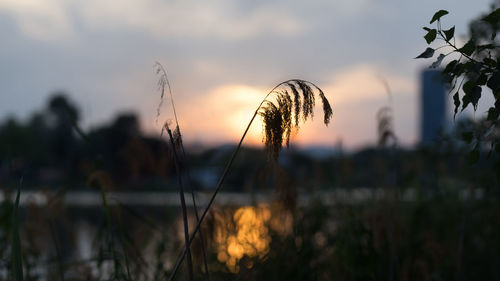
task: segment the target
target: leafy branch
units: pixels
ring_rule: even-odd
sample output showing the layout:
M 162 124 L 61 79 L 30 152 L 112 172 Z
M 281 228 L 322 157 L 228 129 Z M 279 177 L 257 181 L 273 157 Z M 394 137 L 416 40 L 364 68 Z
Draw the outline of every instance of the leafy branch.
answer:
M 450 93 L 453 93 L 454 109 L 454 119 L 459 111 L 461 112 L 466 109 L 469 105 L 473 106 L 474 111 L 476 111 L 484 89 L 488 88 L 493 94 L 495 101 L 488 110 L 487 114 L 486 121 L 491 123 L 492 128 L 498 128 L 500 112 L 500 59 L 497 52 L 500 48 L 495 42 L 496 32 L 500 26 L 500 9 L 495 9 L 489 14 L 480 19 L 481 24 L 486 26 L 490 34 L 485 38 L 474 38 L 473 36 L 461 47 L 457 46 L 455 40 L 455 26 L 447 29 L 442 28 L 441 18 L 449 13 L 445 10 L 440 10 L 433 15 L 430 24 L 436 23 L 436 28 L 422 27 L 427 33 L 423 36 L 429 46 L 437 40 L 444 43 L 437 47 L 427 47 L 427 49 L 415 58 L 433 58 L 437 50 L 447 49 L 452 50 L 447 53 L 440 53 L 430 67 L 437 68 L 442 64 L 443 60 L 449 56 L 454 55 L 458 57 L 448 62 L 442 71 L 444 81 L 450 85 Z M 479 143 L 486 138 L 485 136 L 477 134 L 473 135 L 477 141 L 473 150 L 475 152 L 479 151 Z M 497 152 L 500 147 L 500 142 L 493 139 L 492 148 L 495 144 Z

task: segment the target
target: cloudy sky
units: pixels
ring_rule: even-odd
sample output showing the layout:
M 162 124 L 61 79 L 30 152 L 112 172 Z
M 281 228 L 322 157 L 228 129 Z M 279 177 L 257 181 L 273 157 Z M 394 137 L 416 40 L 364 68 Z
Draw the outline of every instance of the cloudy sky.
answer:
M 489 0 L 464 1 L 448 0 L 439 1 L 431 0 L 410 1 L 404 0 L 309 0 L 247 1 L 213 0 L 0 0 L 0 119 L 10 115 L 25 120 L 33 111 L 42 109 L 51 93 L 63 89 L 81 108 L 83 127 L 88 129 L 104 122 L 110 122 L 118 112 L 136 111 L 140 114 L 143 126 L 150 133 L 158 132 L 160 126 L 154 121 L 159 100 L 153 66 L 157 60 L 166 67 L 173 89 L 181 125 L 187 142 L 215 144 L 237 140 L 260 100 L 276 83 L 291 78 L 300 78 L 312 81 L 324 90 L 334 109 L 333 122 L 325 129 L 318 118 L 302 127 L 295 141 L 299 144 L 316 144 L 332 146 L 340 140 L 349 148 L 376 142 L 375 115 L 379 108 L 389 103 L 381 77 L 387 81 L 392 90 L 396 133 L 403 144 L 412 145 L 418 138 L 418 80 L 420 70 L 431 62 L 411 59 L 426 48 L 422 26 L 427 25 L 435 10 L 446 9 L 451 13 L 443 18 L 443 26 L 456 25 L 456 34 L 466 34 L 468 21 L 489 10 Z M 256 123 L 248 140 L 250 144 L 260 143 L 261 124 Z M 173 117 L 166 102 L 162 110 L 161 121 Z

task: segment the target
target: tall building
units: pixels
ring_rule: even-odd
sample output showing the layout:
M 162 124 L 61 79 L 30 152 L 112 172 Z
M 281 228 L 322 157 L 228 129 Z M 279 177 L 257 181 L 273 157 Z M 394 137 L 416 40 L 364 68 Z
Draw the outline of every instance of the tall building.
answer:
M 421 115 L 420 132 L 420 141 L 422 145 L 428 145 L 433 143 L 438 137 L 440 132 L 445 129 L 446 117 L 446 89 L 441 77 L 441 73 L 439 70 L 427 69 L 422 72 L 421 81 L 421 92 L 420 111 Z

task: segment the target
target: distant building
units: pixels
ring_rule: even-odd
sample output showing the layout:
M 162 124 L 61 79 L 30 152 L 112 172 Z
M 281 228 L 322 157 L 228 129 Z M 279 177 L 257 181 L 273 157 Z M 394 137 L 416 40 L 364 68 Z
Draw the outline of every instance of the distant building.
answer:
M 427 145 L 431 144 L 437 140 L 440 133 L 445 129 L 446 121 L 446 89 L 444 84 L 441 79 L 441 72 L 438 70 L 427 69 L 422 72 L 421 81 L 421 92 L 420 111 L 421 115 L 420 132 L 420 143 L 423 145 Z

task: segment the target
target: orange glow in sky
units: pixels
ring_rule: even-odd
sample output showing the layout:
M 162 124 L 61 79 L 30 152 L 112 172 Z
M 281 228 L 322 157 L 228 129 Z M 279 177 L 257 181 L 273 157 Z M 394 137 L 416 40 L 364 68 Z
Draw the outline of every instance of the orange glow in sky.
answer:
M 215 89 L 207 94 L 192 101 L 181 103 L 180 116 L 181 127 L 185 129 L 183 134 L 192 140 L 202 140 L 209 143 L 222 141 L 229 142 L 238 142 L 250 120 L 258 106 L 269 90 L 267 89 L 253 87 L 242 85 L 227 85 Z M 330 142 L 329 139 L 333 137 L 332 144 L 335 137 L 322 122 L 321 103 L 318 101 L 316 106 L 315 113 L 317 117 L 312 120 L 308 120 L 305 124 L 301 124 L 298 134 L 292 136 L 292 142 L 305 144 Z M 244 144 L 254 146 L 262 145 L 263 135 L 263 125 L 261 117 L 257 115 L 245 139 Z
M 384 86 L 379 77 L 381 72 L 369 65 L 359 65 L 333 74 L 330 82 L 325 85 L 320 85 L 333 108 L 333 117 L 329 126 L 323 125 L 323 114 L 320 100 L 317 98 L 313 119 L 301 124 L 299 130 L 292 135 L 291 143 L 302 146 L 311 145 L 335 146 L 339 141 L 348 146 L 364 145 L 370 142 L 375 143 L 376 139 L 376 130 L 375 117 L 378 110 L 391 102 Z M 205 94 L 196 97 L 180 99 L 177 103 L 180 124 L 186 142 L 198 142 L 207 144 L 232 143 L 238 142 L 257 107 L 270 89 L 266 88 L 239 84 L 221 85 Z M 391 88 L 393 102 L 409 97 L 406 93 L 416 91 L 416 87 L 410 80 L 394 75 L 383 76 L 388 82 Z M 244 145 L 258 146 L 262 145 L 263 135 L 263 124 L 260 116 L 257 116 L 250 129 L 245 139 Z M 398 110 L 404 110 L 404 115 L 412 112 L 405 108 L 395 108 L 396 128 L 398 134 Z
M 243 133 L 257 107 L 265 95 L 265 91 L 247 86 L 239 85 L 228 85 L 217 88 L 205 95 L 198 97 L 191 101 L 185 102 L 180 105 L 181 127 L 185 128 L 185 135 L 192 140 L 198 140 L 210 143 L 223 141 L 230 142 L 237 142 Z M 261 135 L 262 125 L 259 117 L 255 119 L 245 139 L 245 144 L 250 145 L 257 145 L 261 143 Z

